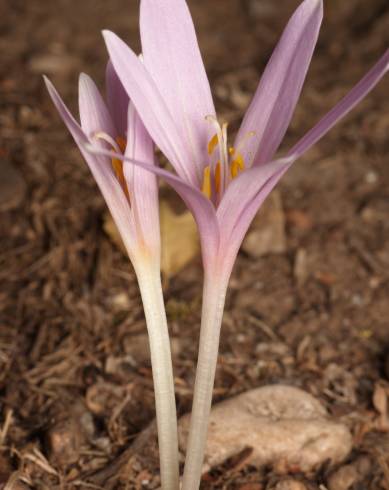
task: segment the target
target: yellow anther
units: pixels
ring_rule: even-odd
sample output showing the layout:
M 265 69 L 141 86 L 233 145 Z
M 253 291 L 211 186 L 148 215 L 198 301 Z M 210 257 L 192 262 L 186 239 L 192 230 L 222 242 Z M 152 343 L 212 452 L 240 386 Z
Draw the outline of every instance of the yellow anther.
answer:
M 221 164 L 219 160 L 216 165 L 215 172 L 215 189 L 218 194 L 220 192 L 221 182 Z
M 127 143 L 126 139 L 120 136 L 116 137 L 115 139 L 108 134 L 102 131 L 94 133 L 95 139 L 104 141 L 109 144 L 114 152 L 124 154 L 126 149 Z M 124 178 L 123 165 L 122 160 L 118 158 L 111 158 L 111 164 L 116 176 L 116 177 L 127 197 L 129 200 L 129 194 L 125 177 Z
M 229 147 L 228 151 L 230 155 L 234 155 L 235 151 L 235 148 L 233 147 Z
M 236 158 L 231 162 L 230 169 L 232 179 L 233 179 L 238 175 L 240 171 L 244 170 L 245 166 L 244 164 L 244 160 L 241 154 L 238 154 Z
M 123 167 L 123 163 L 121 159 L 112 158 L 111 163 L 117 178 L 123 189 L 128 199 L 129 198 L 129 194 L 126 180 L 124 176 Z M 119 136 L 116 138 L 116 142 L 121 152 L 124 153 L 127 145 L 127 142 L 125 138 Z
M 126 139 L 120 136 L 119 135 L 116 139 L 116 141 L 122 153 L 124 153 L 126 149 L 127 143 Z
M 113 158 L 111 161 L 113 169 L 114 169 L 116 176 L 121 183 L 124 180 L 123 167 L 122 161 L 118 159 Z
M 218 140 L 219 142 L 218 136 L 216 133 L 210 140 L 208 144 L 208 154 L 211 155 L 216 147 L 218 146 Z
M 205 196 L 209 199 L 211 199 L 212 190 L 211 187 L 211 173 L 210 166 L 204 167 L 203 176 L 202 191 Z
M 126 181 L 124 176 L 123 167 L 123 163 L 121 160 L 117 159 L 112 159 L 111 162 L 113 168 L 117 179 L 122 187 L 127 197 L 128 198 L 129 198 L 129 194 Z

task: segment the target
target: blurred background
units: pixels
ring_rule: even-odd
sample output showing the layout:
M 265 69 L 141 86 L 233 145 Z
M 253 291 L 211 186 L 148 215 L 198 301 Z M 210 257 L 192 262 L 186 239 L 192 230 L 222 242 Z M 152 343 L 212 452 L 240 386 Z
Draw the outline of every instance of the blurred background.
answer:
M 145 326 L 134 273 L 119 243 L 102 198 L 75 145 L 53 107 L 42 82 L 42 73 L 49 77 L 76 115 L 78 74 L 83 71 L 92 76 L 103 91 L 107 56 L 100 30 L 113 30 L 139 52 L 138 1 L 2 0 L 0 10 L 0 488 L 118 488 L 158 488 L 158 457 L 152 425 L 144 445 L 136 436 L 154 420 L 154 400 Z M 368 465 L 352 486 L 328 487 L 332 490 L 352 488 L 388 489 L 388 433 L 377 396 L 384 400 L 388 392 L 389 244 L 389 120 L 388 77 L 354 111 L 290 171 L 270 197 L 253 224 L 234 269 L 225 313 L 214 401 L 224 399 L 248 389 L 272 382 L 283 382 L 304 388 L 321 400 L 333 417 L 347 421 L 355 437 L 350 465 L 364 454 Z M 229 121 L 233 135 L 257 85 L 259 77 L 291 13 L 300 3 L 296 0 L 188 0 L 220 118 Z M 326 0 L 323 26 L 307 80 L 283 148 L 295 142 L 360 79 L 389 46 L 389 5 L 387 0 Z M 179 415 L 190 411 L 198 339 L 202 273 L 195 228 L 179 200 L 161 183 L 164 252 L 163 273 L 174 360 Z M 232 464 L 222 469 L 214 469 L 204 481 L 203 488 L 271 489 L 281 478 L 279 471 Z M 335 469 L 325 466 L 319 473 L 299 476 L 307 489 L 318 489 Z

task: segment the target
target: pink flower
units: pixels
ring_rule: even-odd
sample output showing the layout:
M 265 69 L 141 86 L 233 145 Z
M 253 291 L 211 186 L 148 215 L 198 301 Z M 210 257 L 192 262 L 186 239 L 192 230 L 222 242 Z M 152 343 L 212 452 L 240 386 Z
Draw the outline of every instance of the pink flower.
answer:
M 242 240 L 252 219 L 263 201 L 290 165 L 322 137 L 372 89 L 388 69 L 389 50 L 356 87 L 291 149 L 285 158 L 273 160 L 291 119 L 302 88 L 316 42 L 322 18 L 322 0 L 305 0 L 291 18 L 268 64 L 233 145 L 227 144 L 227 126 L 218 123 L 210 90 L 189 11 L 184 0 L 142 0 L 140 21 L 143 61 L 112 32 L 104 32 L 108 50 L 116 71 L 152 138 L 173 166 L 179 179 L 173 179 L 162 171 L 155 171 L 170 181 L 190 207 L 198 223 L 202 244 L 204 263 L 220 261 L 231 268 Z
M 158 203 L 158 190 L 155 176 L 133 165 L 99 155 L 92 155 L 85 150 L 85 145 L 92 142 L 102 149 L 108 148 L 132 158 L 154 164 L 154 145 L 112 66 L 109 61 L 106 72 L 107 103 L 105 103 L 92 79 L 83 73 L 79 77 L 79 106 L 81 126 L 73 118 L 49 80 L 45 78 L 48 91 L 59 113 L 70 131 L 100 188 L 118 228 L 131 259 L 142 253 L 153 255 L 158 263 L 160 246 Z
M 94 82 L 87 75 L 81 74 L 79 82 L 79 106 L 81 125 L 73 118 L 50 81 L 45 78 L 48 91 L 58 111 L 78 146 L 92 173 L 102 193 L 123 240 L 136 273 L 142 297 L 149 337 L 156 403 L 157 420 L 160 455 L 162 489 L 178 490 L 179 482 L 177 426 L 173 375 L 168 331 L 161 284 L 160 269 L 160 246 L 158 189 L 155 175 L 138 167 L 120 160 L 123 154 L 130 159 L 137 159 L 147 162 L 151 167 L 154 163 L 154 145 L 135 109 L 110 63 L 108 63 L 106 74 L 107 96 L 107 105 L 103 100 Z M 113 149 L 119 158 L 93 154 L 85 150 L 86 146 L 92 142 L 100 150 Z
M 230 146 L 227 141 L 227 125 L 218 123 L 209 85 L 199 50 L 193 24 L 185 0 L 142 0 L 140 22 L 143 62 L 113 33 L 105 31 L 104 36 L 112 62 L 125 89 L 130 97 L 151 137 L 173 166 L 176 174 L 148 165 L 139 159 L 127 160 L 164 178 L 175 188 L 192 212 L 197 222 L 201 240 L 205 276 L 201 333 L 191 424 L 182 490 L 198 490 L 216 365 L 221 321 L 227 284 L 235 258 L 248 227 L 263 201 L 293 162 L 312 147 L 374 87 L 387 71 L 389 66 L 389 50 L 357 85 L 282 158 L 274 159 L 291 119 L 300 94 L 318 36 L 323 12 L 322 0 L 304 0 L 290 20 L 266 68 L 234 143 Z M 106 155 L 116 156 L 111 152 L 104 151 Z M 89 151 L 102 152 L 89 147 Z

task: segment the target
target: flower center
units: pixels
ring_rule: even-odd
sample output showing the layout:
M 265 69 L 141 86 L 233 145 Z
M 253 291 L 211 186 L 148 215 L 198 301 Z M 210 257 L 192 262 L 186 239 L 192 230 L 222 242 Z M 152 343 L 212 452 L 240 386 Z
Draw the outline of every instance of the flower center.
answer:
M 104 132 L 98 132 L 93 136 L 97 139 L 103 140 L 109 144 L 116 153 L 124 154 L 126 148 L 127 142 L 124 137 L 119 136 L 114 139 L 111 136 Z M 123 163 L 121 159 L 111 158 L 111 164 L 114 171 L 117 179 L 121 186 L 127 198 L 129 199 L 129 193 L 123 170 Z
M 255 134 L 254 132 L 247 133 L 238 147 L 228 146 L 227 135 L 227 130 L 228 124 L 224 123 L 220 125 L 215 116 L 207 116 L 206 120 L 212 124 L 215 128 L 215 133 L 208 143 L 208 154 L 211 158 L 217 148 L 219 153 L 217 161 L 205 167 L 203 172 L 202 191 L 205 196 L 216 201 L 220 199 L 228 185 L 232 180 L 238 176 L 240 172 L 244 170 L 246 166 L 243 155 L 241 153 L 247 140 Z

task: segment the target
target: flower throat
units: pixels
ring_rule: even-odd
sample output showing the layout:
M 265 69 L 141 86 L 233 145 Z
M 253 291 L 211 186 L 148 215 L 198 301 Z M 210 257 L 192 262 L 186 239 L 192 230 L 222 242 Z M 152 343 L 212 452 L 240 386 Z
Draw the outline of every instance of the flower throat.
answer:
M 218 147 L 219 151 L 219 157 L 216 162 L 206 166 L 203 171 L 202 190 L 203 194 L 209 199 L 219 201 L 230 181 L 237 177 L 246 167 L 246 163 L 241 152 L 248 139 L 254 136 L 254 132 L 248 132 L 238 147 L 228 146 L 227 135 L 228 124 L 224 123 L 220 124 L 215 116 L 209 115 L 205 119 L 212 124 L 216 131 L 208 143 L 207 151 L 210 158 Z

